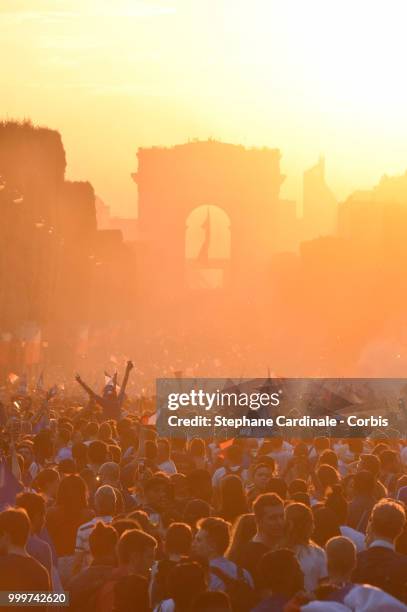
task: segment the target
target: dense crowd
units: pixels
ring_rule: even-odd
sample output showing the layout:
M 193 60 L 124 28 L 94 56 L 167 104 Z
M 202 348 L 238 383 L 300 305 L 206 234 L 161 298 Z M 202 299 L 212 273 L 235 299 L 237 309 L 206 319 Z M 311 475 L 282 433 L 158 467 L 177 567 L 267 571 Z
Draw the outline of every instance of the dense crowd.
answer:
M 153 422 L 154 400 L 135 401 L 125 396 L 132 365 L 129 361 L 121 387 L 113 376 L 99 395 L 77 376 L 88 400 L 79 402 L 68 394 L 36 390 L 21 396 L 9 389 L 0 408 L 1 440 L 0 485 L 0 591 L 48 591 L 69 593 L 69 609 L 79 612 L 203 612 L 330 611 L 407 610 L 407 450 L 402 439 L 388 439 L 381 433 L 365 440 L 316 437 L 305 441 L 278 437 L 267 439 L 239 438 L 227 441 L 160 437 Z

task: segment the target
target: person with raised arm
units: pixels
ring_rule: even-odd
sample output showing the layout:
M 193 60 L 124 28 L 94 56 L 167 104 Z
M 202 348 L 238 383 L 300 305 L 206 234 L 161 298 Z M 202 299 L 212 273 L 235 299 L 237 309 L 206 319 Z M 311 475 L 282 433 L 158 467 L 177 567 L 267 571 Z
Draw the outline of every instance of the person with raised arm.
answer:
M 105 420 L 114 419 L 119 420 L 121 416 L 121 408 L 124 400 L 126 387 L 128 382 L 130 372 L 134 366 L 132 362 L 128 360 L 125 373 L 119 392 L 117 394 L 116 385 L 117 374 L 116 373 L 105 386 L 102 395 L 99 395 L 92 390 L 81 378 L 79 374 L 74 377 L 90 397 L 90 398 L 95 400 L 103 409 L 103 417 Z

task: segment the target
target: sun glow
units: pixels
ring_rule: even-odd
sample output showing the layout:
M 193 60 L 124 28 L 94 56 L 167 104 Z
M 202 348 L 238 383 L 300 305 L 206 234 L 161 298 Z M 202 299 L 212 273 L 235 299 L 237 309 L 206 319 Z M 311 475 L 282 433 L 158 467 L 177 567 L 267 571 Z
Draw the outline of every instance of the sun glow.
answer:
M 8 59 L 0 75 L 3 116 L 26 117 L 61 130 L 69 157 L 69 172 L 73 178 L 90 178 L 101 196 L 115 207 L 134 212 L 135 191 L 129 175 L 133 168 L 137 146 L 169 145 L 196 137 L 203 139 L 213 137 L 230 142 L 281 148 L 283 171 L 287 176 L 283 196 L 298 198 L 302 172 L 323 152 L 326 156 L 329 182 L 339 197 L 346 197 L 352 189 L 374 185 L 383 173 L 402 173 L 407 165 L 404 148 L 407 137 L 405 114 L 407 91 L 404 75 L 407 40 L 404 30 L 407 19 L 407 3 L 403 0 L 374 1 L 276 0 L 117 0 L 20 0 L 3 0 L 0 9 L 0 23 L 3 32 L 0 53 Z M 82 147 L 84 136 L 89 147 Z

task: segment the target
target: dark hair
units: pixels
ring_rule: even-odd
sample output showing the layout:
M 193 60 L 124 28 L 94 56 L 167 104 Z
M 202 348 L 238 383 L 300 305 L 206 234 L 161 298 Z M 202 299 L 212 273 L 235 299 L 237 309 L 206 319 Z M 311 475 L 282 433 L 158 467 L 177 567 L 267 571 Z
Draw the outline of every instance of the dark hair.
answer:
M 402 531 L 406 522 L 406 516 L 404 508 L 401 503 L 387 499 L 382 499 L 373 507 L 370 518 L 372 529 L 375 535 L 387 538 L 394 540 Z
M 255 461 L 254 459 L 253 468 L 253 474 L 257 471 L 258 467 L 258 466 L 267 467 L 270 471 L 271 469 L 272 475 L 272 477 L 276 470 L 276 464 L 274 459 L 270 456 L 261 456 L 257 455 Z
M 389 450 L 389 446 L 388 444 L 381 441 L 373 448 L 373 454 L 377 456 L 380 456 L 381 452 L 382 452 L 385 450 Z
M 122 453 L 121 454 L 121 449 L 118 445 L 114 444 L 110 444 L 108 447 L 108 451 L 110 454 L 113 462 L 120 464 Z
M 52 483 L 60 480 L 59 474 L 56 469 L 50 468 L 45 468 L 39 472 L 32 483 L 32 487 L 40 492 L 44 492 L 45 488 Z
M 88 447 L 88 457 L 90 463 L 101 464 L 105 463 L 107 461 L 108 449 L 107 444 L 99 440 L 95 440 L 90 443 Z
M 123 564 L 128 564 L 130 561 L 133 553 L 142 554 L 147 548 L 155 548 L 157 544 L 156 539 L 144 532 L 137 529 L 132 529 L 124 532 L 120 537 L 117 548 L 119 560 Z
M 220 517 L 209 517 L 200 520 L 197 524 L 198 528 L 206 532 L 209 540 L 220 556 L 223 556 L 229 546 L 230 540 L 230 524 Z
M 43 462 L 53 456 L 53 445 L 51 436 L 51 432 L 47 430 L 43 430 L 37 434 L 34 439 L 33 448 L 34 454 L 38 462 Z
M 94 497 L 94 503 L 95 509 L 99 516 L 107 515 L 114 516 L 116 513 L 117 501 L 118 503 L 116 491 L 112 486 L 108 485 L 101 485 L 96 491 Z
M 204 457 L 206 452 L 205 445 L 204 441 L 200 438 L 194 438 L 189 442 L 188 447 L 188 451 L 191 456 L 196 457 Z
M 310 496 L 308 493 L 298 492 L 296 493 L 295 493 L 290 496 L 290 500 L 296 502 L 301 503 L 309 507 L 311 507 L 311 501 Z
M 285 526 L 287 542 L 290 547 L 297 545 L 308 545 L 310 541 L 310 537 L 313 529 L 313 515 L 311 509 L 300 503 L 291 503 L 286 506 L 285 513 L 286 524 Z
M 295 447 L 293 453 L 294 457 L 298 458 L 299 457 L 304 457 L 308 458 L 309 454 L 309 451 L 306 443 L 304 442 L 299 442 Z
M 41 494 L 29 492 L 24 492 L 16 495 L 16 507 L 22 508 L 26 511 L 31 523 L 36 516 L 41 515 L 45 516 L 45 501 Z
M 302 479 L 298 478 L 292 480 L 290 484 L 288 486 L 288 492 L 290 496 L 291 496 L 296 493 L 307 493 L 308 491 L 308 486 L 306 481 Z
M 228 461 L 231 465 L 240 465 L 240 464 L 242 460 L 242 450 L 241 446 L 235 443 L 231 445 L 233 446 L 228 447 L 225 452 L 225 456 Z
M 117 422 L 116 428 L 119 435 L 120 436 L 124 433 L 131 429 L 132 425 L 132 421 L 129 417 L 124 417 Z
M 169 456 L 170 452 L 170 444 L 167 438 L 158 438 L 157 441 L 157 449 L 159 444 L 160 445 L 165 449 L 165 454 Z
M 360 438 L 349 438 L 347 441 L 348 447 L 349 449 L 354 455 L 359 456 L 363 451 L 363 440 Z
M 144 482 L 144 492 L 146 493 L 154 489 L 161 487 L 166 487 L 169 492 L 170 486 L 170 479 L 166 474 L 162 473 L 158 473 L 153 476 Z
M 256 533 L 256 524 L 254 514 L 250 513 L 239 516 L 232 528 L 230 545 L 226 555 L 228 559 L 236 563 L 240 560 L 241 549 L 253 538 Z
M 193 528 L 195 528 L 197 521 L 200 519 L 209 517 L 211 513 L 211 508 L 209 504 L 201 499 L 194 499 L 187 502 L 185 507 L 183 516 L 183 520 Z
M 329 449 L 329 438 L 325 436 L 319 436 L 314 438 L 314 447 L 316 450 L 321 452 L 327 449 Z
M 132 512 L 128 514 L 127 519 L 135 520 L 140 525 L 142 530 L 147 533 L 151 533 L 152 525 L 148 516 L 146 512 L 140 509 Z
M 58 436 L 60 440 L 61 440 L 63 444 L 68 444 L 71 438 L 71 433 L 70 429 L 66 428 L 67 427 L 63 427 L 58 430 Z
M 98 433 L 99 427 L 98 423 L 94 422 L 88 422 L 84 430 L 84 436 L 85 440 L 89 440 L 92 437 L 97 435 Z
M 89 535 L 89 544 L 90 550 L 94 558 L 106 556 L 114 556 L 116 546 L 118 539 L 118 535 L 115 529 L 110 525 L 106 525 L 100 521 L 96 523 Z
M 336 453 L 332 450 L 330 449 L 326 449 L 320 454 L 319 458 L 319 462 L 318 460 L 319 465 L 329 465 L 336 469 L 338 469 L 338 457 Z
M 332 509 L 325 507 L 321 507 L 314 510 L 314 523 L 313 540 L 320 546 L 324 548 L 327 541 L 333 537 L 340 536 L 341 534 L 340 526 L 337 515 L 335 513 Z
M 274 477 L 270 479 L 268 487 L 270 493 L 273 493 L 278 495 L 281 499 L 285 499 L 287 494 L 287 485 L 284 479 L 279 477 Z
M 88 449 L 87 445 L 81 442 L 78 442 L 72 445 L 72 457 L 75 461 L 78 469 L 80 471 L 86 466 L 88 457 Z
M 0 512 L 0 535 L 4 534 L 8 535 L 13 545 L 21 547 L 25 547 L 30 531 L 30 521 L 27 512 L 22 508 L 11 508 Z
M 364 470 L 359 471 L 361 472 L 356 472 L 353 479 L 353 486 L 355 494 L 364 495 L 373 495 L 375 487 L 375 479 L 373 475 L 370 471 Z
M 126 531 L 136 529 L 142 530 L 140 523 L 136 520 L 128 518 L 119 518 L 112 521 L 111 525 L 117 533 L 119 537 Z
M 381 464 L 379 459 L 375 454 L 367 453 L 360 456 L 361 463 L 366 471 L 371 472 L 375 477 L 380 473 Z
M 339 525 L 346 525 L 347 521 L 348 509 L 348 504 L 343 492 L 341 484 L 335 484 L 331 489 L 326 495 L 325 506 L 334 512 L 338 519 Z
M 259 563 L 258 572 L 259 586 L 273 590 L 273 594 L 280 594 L 289 598 L 293 597 L 296 593 L 304 589 L 304 575 L 293 551 L 284 548 L 275 551 L 271 551 L 264 554 Z
M 86 467 L 80 472 L 80 476 L 84 481 L 88 491 L 89 491 L 92 497 L 97 488 L 98 484 L 95 473 L 94 472 L 91 468 L 87 467 Z
M 77 468 L 76 464 L 73 459 L 69 458 L 65 458 L 60 461 L 58 465 L 58 470 L 61 475 L 65 475 L 78 473 L 77 472 Z
M 275 462 L 273 458 L 271 457 L 261 457 L 261 461 L 259 462 L 254 464 L 252 469 L 253 477 L 259 469 L 266 469 L 272 472 L 273 473 L 275 469 Z
M 156 460 L 157 456 L 157 444 L 155 440 L 145 440 L 144 443 L 144 454 L 145 458 L 150 460 L 154 462 Z
M 253 504 L 253 511 L 255 515 L 257 522 L 263 518 L 264 510 L 269 507 L 275 507 L 284 505 L 283 499 L 275 493 L 266 493 L 258 496 L 255 500 Z
M 174 600 L 176 612 L 185 612 L 196 609 L 192 605 L 197 596 L 206 590 L 205 570 L 199 563 L 192 561 L 185 561 L 177 564 L 169 574 L 169 595 Z
M 110 441 L 112 437 L 112 431 L 110 423 L 107 421 L 104 422 L 99 425 L 98 437 L 99 439 L 106 442 Z
M 323 490 L 325 490 L 329 487 L 331 487 L 338 483 L 340 479 L 338 471 L 333 467 L 326 464 L 321 464 L 317 470 L 317 476 Z
M 220 504 L 219 513 L 224 519 L 233 523 L 238 516 L 242 514 L 247 513 L 248 509 L 246 496 L 243 487 L 242 480 L 238 475 L 230 474 L 223 478 L 220 483 L 220 496 L 221 500 Z
M 57 505 L 62 507 L 67 511 L 79 514 L 81 510 L 87 507 L 87 490 L 85 482 L 81 476 L 71 474 L 73 475 L 68 475 L 62 478 L 59 484 L 56 501 Z
M 356 558 L 356 548 L 354 543 L 347 537 L 338 536 L 330 539 L 326 544 L 326 552 L 327 556 L 328 572 L 332 571 L 339 572 L 343 575 L 348 573 L 354 569 Z
M 385 469 L 392 466 L 392 464 L 396 463 L 398 461 L 399 455 L 394 450 L 386 449 L 381 452 L 379 456 L 382 469 Z
M 192 498 L 199 499 L 209 503 L 211 503 L 213 491 L 212 482 L 211 476 L 208 470 L 204 469 L 195 469 L 190 472 L 187 476 L 187 484 L 189 493 Z
M 73 431 L 73 427 L 72 420 L 68 417 L 60 417 L 58 420 L 58 427 L 59 429 L 64 427 L 68 429 L 72 432 Z
M 188 555 L 190 552 L 192 541 L 192 529 L 188 524 L 184 523 L 174 522 L 168 528 L 165 539 L 165 547 L 167 553 L 183 555 Z

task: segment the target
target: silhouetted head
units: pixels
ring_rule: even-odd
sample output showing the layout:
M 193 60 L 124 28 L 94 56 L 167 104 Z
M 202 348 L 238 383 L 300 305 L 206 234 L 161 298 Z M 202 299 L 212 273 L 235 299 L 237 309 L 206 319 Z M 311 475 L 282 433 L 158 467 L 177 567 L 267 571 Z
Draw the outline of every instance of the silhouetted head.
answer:
M 168 529 L 165 538 L 165 549 L 167 554 L 172 554 L 189 556 L 192 542 L 192 529 L 187 523 L 172 523 Z
M 338 536 L 328 540 L 326 547 L 328 573 L 331 578 L 340 578 L 348 580 L 356 566 L 356 548 L 353 542 L 346 537 Z
M 26 545 L 30 531 L 30 521 L 26 511 L 22 508 L 16 509 L 7 509 L 0 513 L 0 554 L 7 554 L 10 546 L 24 548 Z
M 169 595 L 174 601 L 176 610 L 184 611 L 189 610 L 195 610 L 193 603 L 197 596 L 206 591 L 206 581 L 205 572 L 203 568 L 199 563 L 191 561 L 185 561 L 177 564 L 170 574 L 168 580 Z
M 285 530 L 288 546 L 305 545 L 309 544 L 314 525 L 313 516 L 311 509 L 300 503 L 290 503 L 285 510 Z
M 106 525 L 102 522 L 98 522 L 92 530 L 89 536 L 89 545 L 93 558 L 97 558 L 106 557 L 114 559 L 118 537 L 117 531 L 110 525 Z
M 402 533 L 406 522 L 406 516 L 404 508 L 401 503 L 387 499 L 383 499 L 376 504 L 372 510 L 367 529 L 367 538 L 370 540 L 374 538 L 381 539 L 385 539 L 394 542 L 398 536 Z
M 217 517 L 210 517 L 202 519 L 198 522 L 198 530 L 195 536 L 192 547 L 194 554 L 208 560 L 215 558 L 224 556 L 230 542 L 230 524 L 221 518 Z
M 283 535 L 284 527 L 284 506 L 283 499 L 275 493 L 266 493 L 257 497 L 253 504 L 253 510 L 255 517 L 257 529 L 258 532 L 268 538 L 278 538 Z
M 26 511 L 31 523 L 31 528 L 34 533 L 38 533 L 42 528 L 44 524 L 45 514 L 45 501 L 41 494 L 29 492 L 24 492 L 16 496 L 16 507 L 24 509 Z
M 275 551 L 271 551 L 264 554 L 259 563 L 258 574 L 259 585 L 263 588 L 271 590 L 273 594 L 281 595 L 290 598 L 300 591 L 304 589 L 304 575 L 293 551 L 286 549 L 280 549 Z
M 157 544 L 156 540 L 148 534 L 139 530 L 135 529 L 126 531 L 122 534 L 119 540 L 117 550 L 120 564 L 127 567 L 128 573 L 135 574 L 139 574 L 143 576 L 148 577 L 154 561 Z
M 87 506 L 87 490 L 85 482 L 79 475 L 67 475 L 60 481 L 57 493 L 57 500 L 56 498 L 57 505 L 62 506 L 67 511 L 76 513 Z

